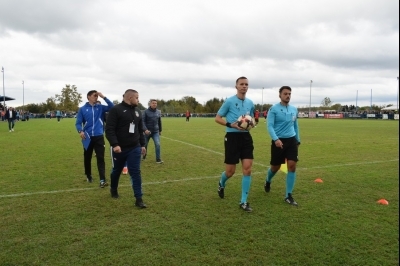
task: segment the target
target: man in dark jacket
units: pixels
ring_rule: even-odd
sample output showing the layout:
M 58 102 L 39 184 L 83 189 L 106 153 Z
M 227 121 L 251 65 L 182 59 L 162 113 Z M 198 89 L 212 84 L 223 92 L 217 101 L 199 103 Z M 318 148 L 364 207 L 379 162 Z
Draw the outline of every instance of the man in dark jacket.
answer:
M 115 198 L 119 198 L 118 189 L 119 178 L 126 162 L 130 176 L 134 195 L 136 199 L 135 206 L 142 208 L 147 208 L 142 199 L 142 183 L 140 167 L 141 158 L 146 152 L 145 145 L 145 141 L 143 133 L 143 124 L 141 111 L 137 108 L 139 101 L 139 95 L 137 91 L 130 89 L 124 92 L 122 103 L 115 106 L 110 110 L 107 118 L 106 129 L 106 137 L 109 142 L 112 149 L 113 168 L 111 174 L 111 197 Z
M 143 121 L 144 125 L 143 126 L 145 135 L 146 145 L 145 147 L 147 151 L 148 141 L 152 138 L 155 146 L 156 158 L 156 163 L 162 164 L 163 162 L 161 158 L 160 137 L 162 129 L 161 116 L 161 111 L 157 109 L 157 102 L 155 99 L 151 99 L 149 103 L 149 108 L 144 111 L 143 117 Z M 143 157 L 143 160 L 146 159 L 146 153 Z
M 5 118 L 7 119 L 9 127 L 9 132 L 10 132 L 14 131 L 15 121 L 16 117 L 17 119 L 17 114 L 15 110 L 11 107 L 9 107 L 5 114 Z

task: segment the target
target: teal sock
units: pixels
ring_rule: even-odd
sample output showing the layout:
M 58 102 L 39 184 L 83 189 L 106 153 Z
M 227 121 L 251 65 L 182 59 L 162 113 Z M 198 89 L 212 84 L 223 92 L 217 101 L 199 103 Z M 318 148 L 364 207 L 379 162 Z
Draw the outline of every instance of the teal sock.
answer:
M 286 197 L 288 197 L 288 194 L 291 193 L 292 193 L 294 186 L 296 177 L 296 173 L 294 172 L 288 172 L 286 178 Z
M 251 176 L 243 176 L 242 179 L 242 194 L 241 203 L 243 203 L 247 202 L 247 199 L 250 188 L 251 182 Z
M 225 187 L 226 183 L 226 182 L 228 179 L 226 175 L 225 171 L 221 174 L 220 183 L 222 187 Z
M 271 183 L 272 179 L 276 173 L 277 172 L 272 172 L 271 168 L 269 168 L 267 172 L 266 182 Z

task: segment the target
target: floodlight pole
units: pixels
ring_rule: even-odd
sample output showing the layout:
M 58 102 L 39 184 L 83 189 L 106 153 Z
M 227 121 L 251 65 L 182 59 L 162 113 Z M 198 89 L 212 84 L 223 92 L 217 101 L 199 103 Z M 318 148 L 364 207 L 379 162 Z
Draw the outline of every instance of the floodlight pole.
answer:
M 23 89 L 23 112 L 24 110 L 24 81 L 22 81 Z
M 311 109 L 311 94 L 312 82 L 314 81 L 310 80 L 310 93 L 309 108 L 309 112 L 308 116 L 310 119 Z
M 5 94 L 4 79 L 4 67 L 2 67 L 3 79 L 3 105 L 4 111 L 6 111 L 5 108 Z
M 399 108 L 399 77 L 397 77 L 398 84 L 397 95 L 397 112 Z
M 263 94 L 264 86 L 262 89 L 262 103 L 261 114 L 263 111 Z

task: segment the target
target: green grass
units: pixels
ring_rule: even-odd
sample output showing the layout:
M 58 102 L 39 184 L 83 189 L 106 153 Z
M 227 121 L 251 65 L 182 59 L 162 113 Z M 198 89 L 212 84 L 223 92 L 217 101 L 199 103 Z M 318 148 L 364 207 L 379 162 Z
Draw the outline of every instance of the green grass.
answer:
M 142 210 L 136 209 L 128 177 L 121 176 L 118 201 L 111 198 L 108 189 L 100 189 L 97 182 L 88 184 L 83 173 L 83 152 L 79 137 L 74 128 L 75 119 L 65 119 L 58 123 L 53 119 L 32 119 L 28 122 L 18 122 L 13 133 L 8 132 L 7 123 L 0 122 L 1 171 L 0 186 L 0 265 L 399 265 L 399 121 L 300 119 L 301 143 L 294 196 L 299 205 L 298 209 L 284 203 L 285 177 L 280 171 L 275 178 L 270 193 L 264 193 L 263 185 L 270 158 L 270 139 L 262 119 L 258 127 L 252 130 L 255 147 L 255 156 L 249 200 L 254 210 L 251 214 L 241 211 L 238 206 L 241 190 L 241 168 L 238 164 L 236 175 L 227 184 L 225 199 L 221 200 L 216 193 L 219 177 L 224 168 L 223 159 L 223 146 L 224 128 L 218 125 L 210 118 L 192 118 L 188 124 L 184 118 L 163 118 L 162 153 L 163 165 L 155 164 L 154 143 L 149 143 L 149 153 L 142 165 L 144 199 L 149 208 Z M 98 181 L 95 158 L 92 163 L 94 178 Z M 375 203 L 382 197 L 390 203 L 386 206 Z M 110 157 L 106 152 L 106 169 L 110 172 Z M 314 183 L 315 178 L 322 178 L 325 183 Z

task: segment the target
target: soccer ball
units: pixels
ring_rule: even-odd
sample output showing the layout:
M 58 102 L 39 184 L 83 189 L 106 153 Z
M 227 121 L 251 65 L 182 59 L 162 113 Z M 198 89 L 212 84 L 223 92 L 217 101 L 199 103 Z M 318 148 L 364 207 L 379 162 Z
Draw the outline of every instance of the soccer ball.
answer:
M 244 129 L 249 131 L 251 129 L 255 126 L 255 122 L 254 118 L 249 115 L 242 115 L 237 119 L 238 125 L 238 126 Z

